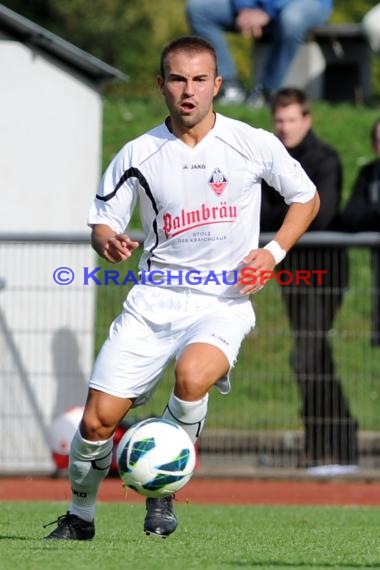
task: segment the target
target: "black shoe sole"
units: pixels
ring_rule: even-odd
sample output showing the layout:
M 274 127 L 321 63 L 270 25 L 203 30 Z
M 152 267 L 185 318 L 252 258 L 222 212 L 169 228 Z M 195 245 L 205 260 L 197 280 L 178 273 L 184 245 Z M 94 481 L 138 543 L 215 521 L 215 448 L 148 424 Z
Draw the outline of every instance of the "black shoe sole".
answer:
M 146 530 L 144 531 L 147 536 L 150 536 L 162 539 L 166 539 L 169 535 L 170 534 L 161 534 L 153 532 Z

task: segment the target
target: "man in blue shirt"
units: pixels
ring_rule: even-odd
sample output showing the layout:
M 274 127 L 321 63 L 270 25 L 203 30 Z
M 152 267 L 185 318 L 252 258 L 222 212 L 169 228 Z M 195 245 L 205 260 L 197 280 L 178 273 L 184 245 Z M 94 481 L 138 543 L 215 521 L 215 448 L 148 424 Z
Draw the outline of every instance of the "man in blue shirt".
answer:
M 271 93 L 277 91 L 282 85 L 299 47 L 308 31 L 313 27 L 323 25 L 328 19 L 332 10 L 332 0 L 187 0 L 186 11 L 189 24 L 193 34 L 208 40 L 214 47 L 217 54 L 219 69 L 224 81 L 219 102 L 225 104 L 244 103 L 257 108 L 265 105 Z M 259 81 L 254 90 L 247 96 L 239 81 L 235 64 L 230 52 L 224 31 L 237 31 L 247 37 L 260 38 L 266 29 L 270 32 L 272 40 L 266 63 Z

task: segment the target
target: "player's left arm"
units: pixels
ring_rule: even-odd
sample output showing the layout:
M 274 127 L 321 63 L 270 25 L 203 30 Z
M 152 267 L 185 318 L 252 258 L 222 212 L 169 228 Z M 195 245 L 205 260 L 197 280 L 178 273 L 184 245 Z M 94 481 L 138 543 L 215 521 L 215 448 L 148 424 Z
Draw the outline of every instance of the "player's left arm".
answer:
M 318 213 L 320 206 L 320 202 L 319 193 L 316 191 L 312 199 L 304 203 L 293 202 L 289 207 L 283 222 L 281 226 L 275 235 L 274 239 L 286 253 L 298 240 L 306 231 Z
M 276 265 L 282 261 L 286 254 L 291 248 L 305 232 L 319 211 L 320 201 L 318 192 L 315 192 L 313 198 L 304 203 L 295 202 L 290 205 L 282 224 L 271 242 L 262 248 L 251 250 L 242 260 L 245 265 L 255 270 L 256 279 L 248 279 L 242 281 L 241 294 L 249 294 L 254 293 L 263 287 L 265 281 L 264 276 L 268 275 L 268 281 Z

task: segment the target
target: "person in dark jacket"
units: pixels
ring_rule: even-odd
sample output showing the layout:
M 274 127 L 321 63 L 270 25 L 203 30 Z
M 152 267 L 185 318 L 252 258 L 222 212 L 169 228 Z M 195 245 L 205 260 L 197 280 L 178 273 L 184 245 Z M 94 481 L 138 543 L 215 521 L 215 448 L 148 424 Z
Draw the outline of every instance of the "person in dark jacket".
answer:
M 375 121 L 370 133 L 372 146 L 376 156 L 375 160 L 368 163 L 361 168 L 355 181 L 352 194 L 343 212 L 340 224 L 340 230 L 348 232 L 367 232 L 371 231 L 380 232 L 380 118 Z M 372 251 L 373 285 L 374 294 L 372 312 L 372 328 L 371 341 L 373 346 L 380 346 L 380 248 L 374 247 Z
M 339 247 L 321 245 L 317 246 L 298 246 L 289 254 L 280 267 L 295 274 L 295 270 L 324 270 L 322 285 L 318 285 L 317 273 L 310 278 L 310 285 L 281 286 L 281 291 L 294 336 L 294 351 L 292 357 L 292 365 L 302 401 L 302 416 L 305 432 L 304 454 L 299 466 L 308 467 L 310 472 L 316 475 L 337 475 L 355 472 L 357 468 L 358 457 L 357 434 L 357 421 L 353 418 L 340 381 L 336 373 L 332 350 L 328 336 L 336 315 L 341 305 L 348 277 L 348 261 L 346 251 Z M 312 129 L 311 105 L 304 92 L 294 88 L 285 88 L 278 91 L 272 99 L 271 108 L 275 132 L 293 158 L 301 164 L 317 187 L 321 197 L 321 205 L 319 213 L 309 228 L 310 231 L 329 231 L 334 229 L 334 223 L 338 212 L 342 190 L 342 170 L 340 158 L 336 151 L 317 137 Z M 286 205 L 278 199 L 274 191 L 266 184 L 262 186 L 261 231 L 271 232 L 286 214 Z
M 343 222 L 342 229 L 349 232 L 370 231 L 380 231 L 380 117 L 374 124 L 370 132 L 372 146 L 376 155 L 375 159 L 361 168 L 354 184 L 352 194 L 345 208 L 342 216 Z

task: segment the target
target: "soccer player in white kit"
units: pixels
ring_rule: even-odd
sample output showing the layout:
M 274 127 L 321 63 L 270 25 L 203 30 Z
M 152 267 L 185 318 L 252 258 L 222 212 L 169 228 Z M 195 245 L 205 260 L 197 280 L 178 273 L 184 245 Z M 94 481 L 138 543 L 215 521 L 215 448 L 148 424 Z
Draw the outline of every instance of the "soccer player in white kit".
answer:
M 140 264 L 141 281 L 131 289 L 95 362 L 82 421 L 71 444 L 69 474 L 72 490 L 72 501 L 68 512 L 57 519 L 57 528 L 45 538 L 52 539 L 91 540 L 95 534 L 94 517 L 97 492 L 109 469 L 112 451 L 112 437 L 118 425 L 131 408 L 147 401 L 168 361 L 176 359 L 174 387 L 163 415 L 181 425 L 195 442 L 200 435 L 207 413 L 208 392 L 214 384 L 224 395 L 230 391 L 229 373 L 236 359 L 241 342 L 254 326 L 255 318 L 249 296 L 263 286 L 262 278 L 241 279 L 241 270 L 249 266 L 252 275 L 260 276 L 273 270 L 308 227 L 318 211 L 319 201 L 315 186 L 274 135 L 213 112 L 213 101 L 223 81 L 217 72 L 216 55 L 211 45 L 199 38 L 183 37 L 170 43 L 161 54 L 161 70 L 157 80 L 169 111 L 169 116 L 164 123 L 125 145 L 112 161 L 103 177 L 89 215 L 93 248 L 112 263 L 127 262 L 139 244 L 125 234 L 134 207 L 138 202 L 145 236 Z M 262 179 L 280 192 L 289 207 L 286 218 L 271 242 L 263 248 L 258 248 L 261 188 Z M 144 530 L 148 534 L 166 537 L 177 528 L 177 519 L 173 511 L 172 497 L 147 500 Z

